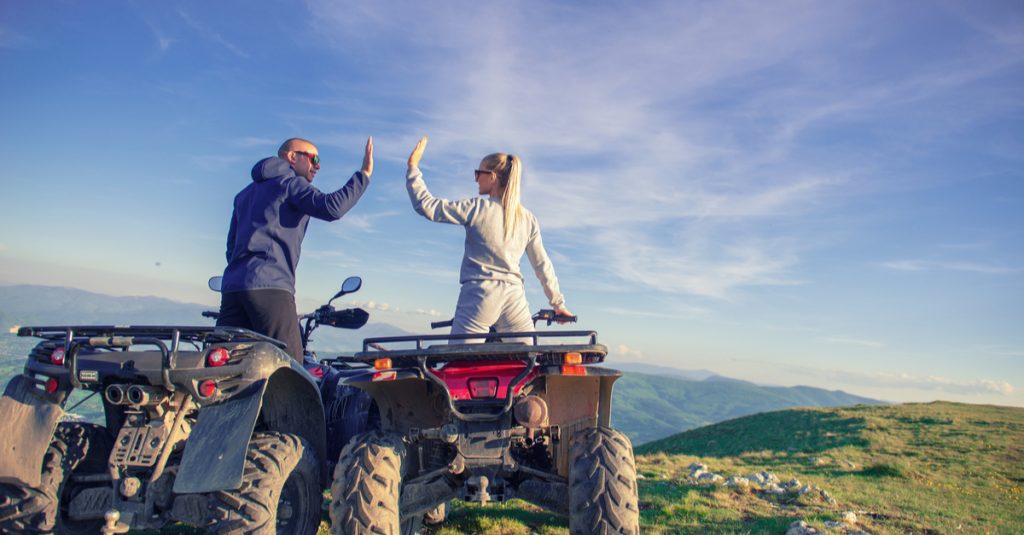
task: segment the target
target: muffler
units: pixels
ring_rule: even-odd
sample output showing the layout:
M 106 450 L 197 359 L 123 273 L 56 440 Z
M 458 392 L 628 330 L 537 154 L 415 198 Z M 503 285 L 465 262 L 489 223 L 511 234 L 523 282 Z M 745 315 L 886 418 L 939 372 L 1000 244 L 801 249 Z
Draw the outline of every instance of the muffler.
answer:
M 139 385 L 131 385 L 126 391 L 127 402 L 132 405 L 150 405 L 160 403 L 166 396 L 162 391 L 154 387 Z
M 104 397 L 109 404 L 117 405 L 126 404 L 126 393 L 123 385 L 115 384 L 111 384 L 104 390 Z

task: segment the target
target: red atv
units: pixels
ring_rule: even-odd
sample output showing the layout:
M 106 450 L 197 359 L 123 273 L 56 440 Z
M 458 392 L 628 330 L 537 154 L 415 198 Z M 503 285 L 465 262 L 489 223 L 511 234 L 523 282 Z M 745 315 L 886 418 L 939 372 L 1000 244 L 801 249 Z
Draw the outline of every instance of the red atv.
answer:
M 369 392 L 379 410 L 381 427 L 353 438 L 342 452 L 334 474 L 330 512 L 333 533 L 415 533 L 424 522 L 441 522 L 445 504 L 454 498 L 483 504 L 519 498 L 569 517 L 570 533 L 638 533 L 639 513 L 635 466 L 631 443 L 626 436 L 610 427 L 612 386 L 622 372 L 597 366 L 608 353 L 593 331 L 552 331 L 542 332 L 407 336 L 367 339 L 352 360 L 373 366 L 373 370 L 347 378 L 346 384 Z M 574 321 L 575 317 L 557 317 L 549 310 L 534 315 L 534 321 Z M 483 337 L 486 343 L 463 343 Z

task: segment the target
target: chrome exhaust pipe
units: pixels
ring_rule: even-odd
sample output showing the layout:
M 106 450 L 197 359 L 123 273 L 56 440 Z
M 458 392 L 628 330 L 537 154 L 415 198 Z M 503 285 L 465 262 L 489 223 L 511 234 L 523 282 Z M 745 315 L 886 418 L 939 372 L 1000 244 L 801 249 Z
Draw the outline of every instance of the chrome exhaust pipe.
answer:
M 126 404 L 126 393 L 123 385 L 115 384 L 111 384 L 104 390 L 104 397 L 109 404 L 117 405 Z
M 140 385 L 132 385 L 126 390 L 127 402 L 132 405 L 145 405 L 156 404 L 162 401 L 165 396 L 157 389 L 152 387 Z

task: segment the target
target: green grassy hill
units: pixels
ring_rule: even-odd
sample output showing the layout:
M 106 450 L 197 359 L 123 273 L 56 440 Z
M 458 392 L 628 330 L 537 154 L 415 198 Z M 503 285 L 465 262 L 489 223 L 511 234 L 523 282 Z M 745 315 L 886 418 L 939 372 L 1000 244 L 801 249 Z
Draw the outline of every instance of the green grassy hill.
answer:
M 856 527 L 872 533 L 1024 533 L 1024 409 L 937 402 L 887 406 L 862 406 L 839 409 L 797 409 L 750 416 L 678 434 L 637 448 L 638 464 L 647 478 L 640 485 L 645 526 L 672 532 L 731 531 L 782 531 L 799 517 L 820 528 L 849 511 L 858 516 Z M 762 491 L 690 484 L 688 465 L 699 461 L 723 476 L 748 475 L 763 469 L 774 473 L 783 481 L 795 478 L 825 490 L 836 502 L 822 501 L 822 493 L 772 495 Z
M 996 533 L 1016 534 L 1024 532 L 1024 409 L 938 402 L 932 403 L 821 409 L 796 409 L 753 415 L 681 433 L 637 448 L 642 533 L 785 533 L 792 523 L 802 521 L 824 533 Z M 448 535 L 475 533 L 567 534 L 567 523 L 523 503 L 483 509 L 458 505 L 446 526 L 433 533 Z M 699 482 L 690 475 L 693 462 L 725 478 L 768 472 L 779 479 L 780 485 L 727 486 L 724 482 Z

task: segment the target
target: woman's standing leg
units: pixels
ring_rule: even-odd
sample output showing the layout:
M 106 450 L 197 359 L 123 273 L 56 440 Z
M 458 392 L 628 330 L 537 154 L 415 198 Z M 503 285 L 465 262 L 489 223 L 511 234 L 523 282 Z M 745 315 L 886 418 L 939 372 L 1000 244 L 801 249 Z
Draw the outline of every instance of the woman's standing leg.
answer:
M 496 327 L 499 332 L 531 332 L 535 331 L 529 306 L 525 296 L 525 290 L 523 285 L 509 282 L 500 283 L 503 299 L 503 304 L 500 315 L 496 323 Z M 509 343 L 518 342 L 531 343 L 533 339 L 525 338 L 509 338 L 502 341 Z
M 503 296 L 500 288 L 495 286 L 501 283 L 494 281 L 477 281 L 473 280 L 462 284 L 453 322 L 451 334 L 488 333 L 491 326 L 497 322 L 502 312 Z M 450 343 L 484 343 L 484 337 L 465 340 L 454 340 Z

